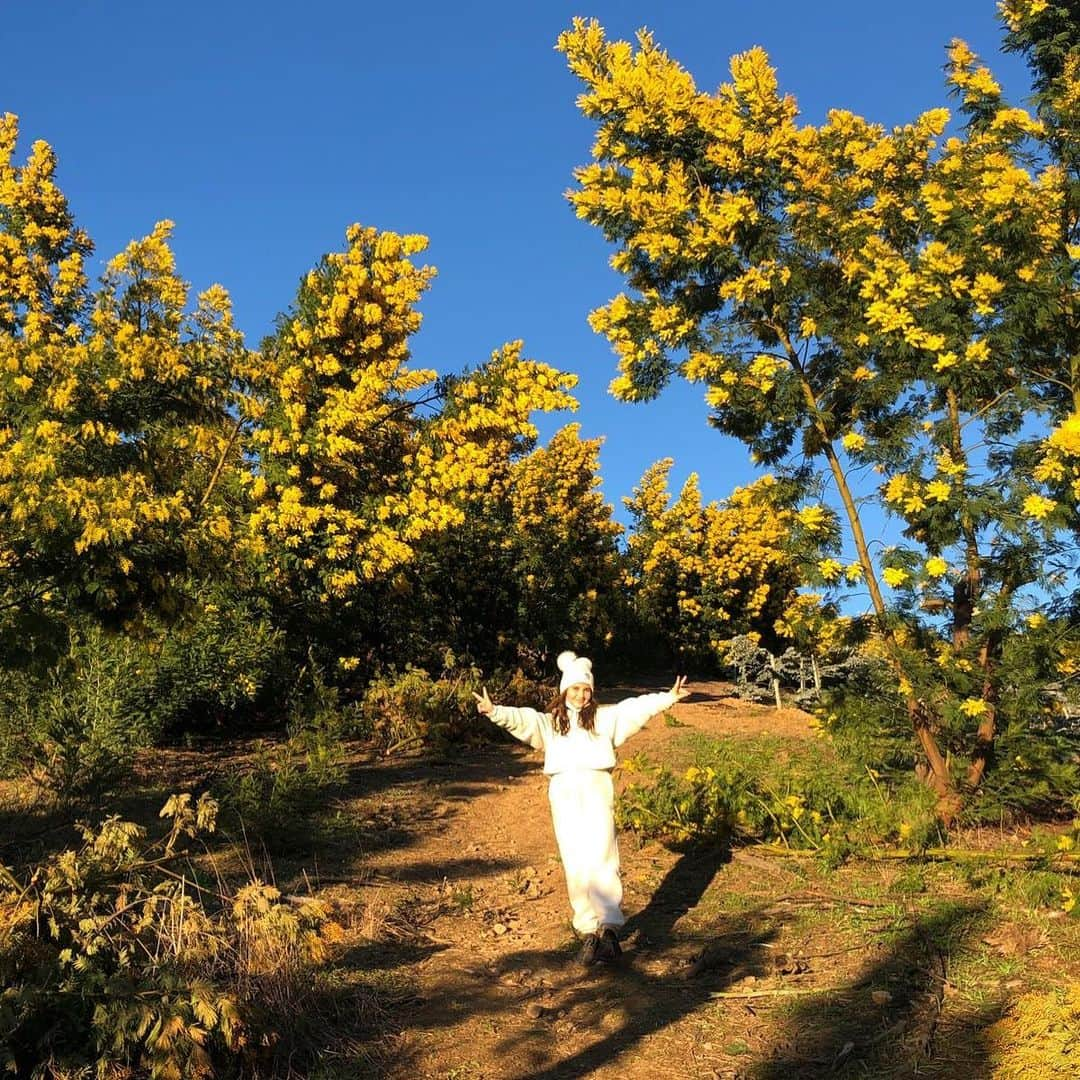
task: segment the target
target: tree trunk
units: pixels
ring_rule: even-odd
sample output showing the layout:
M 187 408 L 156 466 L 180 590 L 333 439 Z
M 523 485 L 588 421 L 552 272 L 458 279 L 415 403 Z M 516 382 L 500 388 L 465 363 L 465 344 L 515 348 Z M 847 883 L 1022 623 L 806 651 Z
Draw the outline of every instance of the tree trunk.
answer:
M 925 704 L 913 698 L 908 698 L 908 712 L 920 746 L 927 759 L 928 769 L 924 777 L 925 781 L 938 796 L 937 813 L 944 826 L 950 825 L 962 807 L 962 798 L 953 783 L 949 766 L 937 743 L 932 730 L 933 714 Z
M 899 644 L 887 623 L 887 609 L 870 555 L 857 503 L 833 442 L 833 435 L 824 419 L 812 386 L 784 327 L 779 323 L 772 323 L 793 368 L 799 374 L 802 393 L 814 425 L 822 439 L 822 451 L 827 461 L 846 514 L 872 606 L 890 655 L 890 663 L 902 685 L 906 680 Z M 953 821 L 963 802 L 953 783 L 947 762 L 938 745 L 933 730 L 934 715 L 928 706 L 917 698 L 910 686 L 904 696 L 917 739 L 929 765 L 928 782 L 938 796 L 938 814 L 945 825 Z M 968 583 L 977 583 L 977 567 L 969 561 Z M 969 592 L 978 591 L 969 585 Z
M 983 673 L 982 699 L 988 708 L 981 718 L 976 735 L 976 744 L 965 781 L 969 790 L 977 789 L 983 778 L 992 753 L 996 730 L 996 717 L 999 693 L 994 671 L 1002 651 L 1004 634 L 1000 629 L 990 632 L 980 652 L 980 663 Z

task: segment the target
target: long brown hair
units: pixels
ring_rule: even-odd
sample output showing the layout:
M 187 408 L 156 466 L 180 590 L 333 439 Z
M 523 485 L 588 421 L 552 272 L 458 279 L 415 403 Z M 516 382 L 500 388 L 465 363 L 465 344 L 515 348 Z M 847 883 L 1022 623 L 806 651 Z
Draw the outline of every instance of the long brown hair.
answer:
M 565 735 L 569 732 L 570 726 L 568 711 L 565 698 L 565 692 L 560 692 L 549 704 L 546 711 L 553 717 L 555 728 L 558 734 Z M 595 718 L 597 710 L 597 704 L 594 693 L 590 692 L 590 701 L 579 711 L 579 723 L 582 728 L 590 733 L 595 731 Z

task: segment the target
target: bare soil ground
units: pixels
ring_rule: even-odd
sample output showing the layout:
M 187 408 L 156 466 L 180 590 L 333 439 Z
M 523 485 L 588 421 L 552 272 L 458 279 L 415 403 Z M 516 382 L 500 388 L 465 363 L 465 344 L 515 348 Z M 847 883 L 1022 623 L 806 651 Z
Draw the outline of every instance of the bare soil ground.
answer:
M 625 835 L 621 841 L 627 924 L 624 956 L 618 966 L 580 968 L 537 754 L 510 743 L 452 759 L 401 764 L 371 762 L 369 779 L 383 790 L 369 793 L 403 841 L 357 858 L 354 871 L 371 881 L 363 909 L 378 944 L 367 957 L 403 997 L 377 1069 L 382 1076 L 532 1080 L 563 1078 L 789 1078 L 839 1075 L 977 1077 L 987 1075 L 981 1033 L 1013 991 L 1059 969 L 1067 943 L 1055 943 L 1055 920 L 1017 911 L 1017 922 L 991 926 L 985 900 L 949 872 L 927 875 L 901 868 L 862 865 L 830 872 L 804 861 L 765 859 L 748 852 L 677 851 Z M 673 757 L 689 732 L 750 739 L 765 732 L 794 740 L 814 737 L 807 714 L 740 703 L 723 684 L 697 684 L 694 696 L 674 709 L 676 727 L 657 718 L 624 749 L 660 760 Z
M 580 967 L 537 753 L 509 741 L 432 757 L 386 759 L 354 747 L 348 782 L 320 827 L 265 857 L 265 869 L 285 892 L 313 892 L 332 903 L 347 932 L 347 948 L 335 964 L 340 983 L 371 987 L 383 1005 L 378 1024 L 350 1056 L 332 1045 L 310 1075 L 494 1080 L 705 1078 L 946 1077 L 970 1080 L 990 1076 L 982 1032 L 1015 994 L 1080 972 L 1075 921 L 1007 899 L 993 905 L 953 869 L 862 863 L 827 871 L 811 860 L 767 858 L 749 851 L 675 850 L 625 834 L 621 840 L 627 923 L 622 961 L 612 966 Z M 674 723 L 657 718 L 624 749 L 660 760 L 675 757 L 688 732 L 749 739 L 766 731 L 796 741 L 814 736 L 808 715 L 751 706 L 729 697 L 724 684 L 696 684 L 694 696 L 674 709 Z M 208 766 L 204 755 L 178 753 L 154 759 L 160 782 L 198 781 Z M 236 757 L 220 759 L 217 768 L 236 768 Z

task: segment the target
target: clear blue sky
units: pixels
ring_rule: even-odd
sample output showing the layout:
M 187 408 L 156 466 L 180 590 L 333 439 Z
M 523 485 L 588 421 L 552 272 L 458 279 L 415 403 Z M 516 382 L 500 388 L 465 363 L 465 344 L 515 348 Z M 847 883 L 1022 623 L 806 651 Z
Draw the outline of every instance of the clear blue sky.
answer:
M 60 156 L 60 181 L 80 222 L 96 240 L 98 266 L 161 218 L 173 219 L 180 272 L 198 290 L 220 281 L 233 295 L 238 323 L 254 347 L 291 300 L 299 279 L 324 251 L 340 248 L 350 222 L 430 235 L 429 261 L 439 268 L 414 352 L 416 362 L 445 372 L 476 364 L 505 340 L 524 338 L 527 354 L 581 375 L 579 420 L 586 436 L 605 435 L 602 468 L 605 495 L 624 520 L 620 503 L 653 460 L 674 456 L 673 488 L 697 470 L 706 498 L 719 498 L 754 475 L 742 446 L 708 429 L 700 389 L 678 385 L 650 405 L 618 405 L 605 392 L 615 366 L 608 344 L 589 330 L 585 315 L 619 290 L 601 235 L 575 218 L 564 197 L 575 166 L 586 162 L 593 131 L 573 104 L 579 88 L 553 43 L 575 14 L 598 17 L 611 36 L 629 37 L 642 25 L 710 91 L 726 79 L 728 56 L 758 43 L 766 48 L 807 121 L 818 122 L 830 107 L 844 107 L 891 126 L 945 102 L 942 68 L 949 39 L 960 35 L 988 61 L 1008 90 L 1022 96 L 1028 83 L 1017 59 L 1002 56 L 993 0 L 910 0 L 905 4 L 868 4 L 863 0 L 612 3 L 372 3 L 329 0 L 151 4 L 122 0 L 62 0 L 46 5 L 0 2 L 0 109 L 21 116 L 21 154 L 37 137 L 49 141 Z M 543 420 L 545 437 L 569 417 Z

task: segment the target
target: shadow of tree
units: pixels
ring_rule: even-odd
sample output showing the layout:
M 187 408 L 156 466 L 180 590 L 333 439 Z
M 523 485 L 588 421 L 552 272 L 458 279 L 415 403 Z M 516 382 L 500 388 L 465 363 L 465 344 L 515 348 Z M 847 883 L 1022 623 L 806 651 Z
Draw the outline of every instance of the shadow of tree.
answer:
M 347 771 L 346 788 L 353 796 L 368 797 L 409 784 L 419 784 L 436 787 L 444 798 L 460 798 L 474 794 L 476 784 L 505 783 L 536 771 L 535 759 L 529 751 L 492 726 L 498 741 L 465 747 L 456 747 L 440 752 L 435 751 L 398 760 L 376 758 L 368 762 L 352 765 Z
M 996 1015 L 992 1006 L 950 1022 L 947 1044 L 942 1044 L 941 1020 L 947 985 L 947 962 L 967 949 L 985 927 L 987 908 L 982 904 L 949 903 L 916 920 L 889 948 L 885 956 L 867 964 L 842 990 L 811 993 L 786 1010 L 783 1023 L 787 1036 L 772 1047 L 769 1060 L 757 1064 L 745 1074 L 755 1080 L 856 1076 L 888 1077 L 941 1075 L 980 1080 L 989 1077 L 980 1032 Z
M 399 1012 L 400 1031 L 451 1029 L 464 1018 L 488 1020 L 493 1030 L 507 1029 L 485 1060 L 503 1063 L 499 1075 L 514 1080 L 564 1080 L 591 1075 L 622 1060 L 632 1065 L 636 1049 L 656 1034 L 695 1013 L 704 1025 L 717 1010 L 770 1010 L 769 1036 L 739 1057 L 696 1061 L 706 1074 L 758 1080 L 814 1080 L 819 1077 L 962 1077 L 966 1080 L 989 1080 L 983 1030 L 999 1015 L 996 1005 L 944 1009 L 948 962 L 976 945 L 988 919 L 984 905 L 949 903 L 915 919 L 840 986 L 802 993 L 796 980 L 779 990 L 744 990 L 748 975 L 761 979 L 777 972 L 768 949 L 794 915 L 772 900 L 713 920 L 706 934 L 692 936 L 701 947 L 695 963 L 679 968 L 665 961 L 684 940 L 675 927 L 682 915 L 694 908 L 729 857 L 723 851 L 687 851 L 669 870 L 646 906 L 627 923 L 629 945 L 622 964 L 578 969 L 571 948 L 557 954 L 536 950 L 520 950 L 503 956 L 494 970 L 463 971 L 430 990 L 420 1013 Z M 588 1045 L 566 1052 L 555 1023 L 571 1017 L 574 1031 L 591 1036 Z M 394 1075 L 408 1075 L 410 1064 L 407 1051 L 393 1060 Z M 690 1062 L 672 1063 L 672 1075 L 689 1075 Z M 534 978 L 538 970 L 554 975 L 554 981 Z
M 399 1014 L 402 1032 L 416 1024 L 425 1031 L 452 1027 L 464 1017 L 484 1018 L 496 1026 L 505 1021 L 515 1032 L 500 1041 L 493 1053 L 501 1061 L 515 1064 L 503 1075 L 532 1080 L 587 1076 L 600 1066 L 631 1051 L 637 1043 L 708 1003 L 710 992 L 751 975 L 765 973 L 761 945 L 774 937 L 783 918 L 768 921 L 759 909 L 719 918 L 709 932 L 706 948 L 723 959 L 693 979 L 689 968 L 674 972 L 661 960 L 659 973 L 652 947 L 672 940 L 676 922 L 696 905 L 729 855 L 721 850 L 684 851 L 654 892 L 648 904 L 626 924 L 627 950 L 620 964 L 583 969 L 577 966 L 575 942 L 562 951 L 520 950 L 503 956 L 494 968 L 465 969 L 429 991 L 421 1012 L 411 1017 Z M 553 1061 L 560 1051 L 550 1023 L 554 1014 L 572 1016 L 577 1029 L 602 1033 L 598 1039 L 568 1058 Z M 399 1054 L 393 1063 L 395 1076 L 409 1074 L 408 1054 Z M 521 1028 L 521 1010 L 530 1005 L 535 1023 Z M 558 995 L 558 1010 L 539 1004 L 541 997 Z M 538 980 L 537 971 L 551 977 Z
M 595 1069 L 628 1053 L 635 1045 L 704 1005 L 718 985 L 726 985 L 763 970 L 759 945 L 775 936 L 777 927 L 759 929 L 760 910 L 723 918 L 715 925 L 715 943 L 725 942 L 723 971 L 711 971 L 708 977 L 690 980 L 683 974 L 651 974 L 641 962 L 653 945 L 669 942 L 679 919 L 697 905 L 721 866 L 729 860 L 729 851 L 713 848 L 684 851 L 653 893 L 646 907 L 629 919 L 623 931 L 631 944 L 622 963 L 608 968 L 596 968 L 563 1001 L 563 1007 L 578 1018 L 578 1026 L 605 1033 L 592 1044 L 563 1060 L 545 1065 L 514 1039 L 503 1048 L 508 1055 L 529 1057 L 528 1067 L 515 1074 L 522 1080 L 553 1080 L 590 1075 Z M 752 925 L 757 932 L 745 932 Z
M 394 879 L 399 882 L 432 884 L 444 881 L 453 882 L 459 880 L 475 881 L 480 878 L 508 874 L 521 868 L 521 860 L 478 856 L 474 858 L 453 858 L 441 861 L 426 860 L 395 866 Z
M 466 802 L 483 794 L 488 785 L 513 781 L 535 769 L 534 761 L 514 746 L 497 744 L 463 748 L 451 758 L 429 753 L 395 761 L 378 758 L 348 767 L 341 783 L 316 793 L 309 805 L 299 805 L 267 822 L 244 822 L 223 805 L 217 836 L 210 841 L 211 848 L 234 843 L 249 849 L 249 861 L 266 870 L 272 861 L 280 861 L 286 878 L 318 859 L 334 874 L 351 867 L 358 856 L 390 848 L 405 848 L 417 841 L 416 814 L 395 821 L 380 802 L 377 810 L 357 809 L 387 792 L 420 792 L 427 801 Z M 182 767 L 174 778 L 167 765 L 157 764 L 150 779 L 133 780 L 124 790 L 79 803 L 39 801 L 16 808 L 0 806 L 0 861 L 19 869 L 81 842 L 76 823 L 82 821 L 95 825 L 112 813 L 145 826 L 151 835 L 157 834 L 158 813 L 168 798 L 178 791 L 207 791 L 221 797 L 238 766 L 219 746 L 200 771 L 188 751 L 175 754 Z
M 435 954 L 444 950 L 447 946 L 434 942 L 398 942 L 391 944 L 376 942 L 353 946 L 336 960 L 336 967 L 363 970 L 374 968 L 386 970 L 414 965 L 425 961 Z

